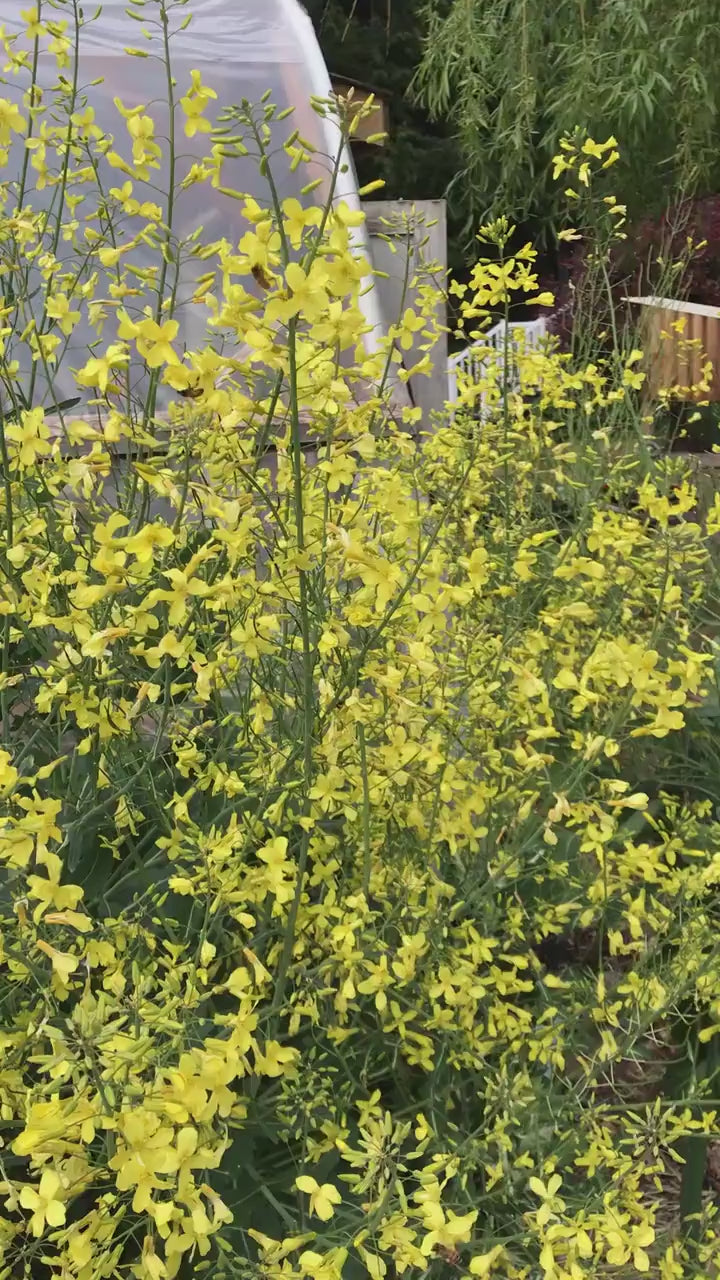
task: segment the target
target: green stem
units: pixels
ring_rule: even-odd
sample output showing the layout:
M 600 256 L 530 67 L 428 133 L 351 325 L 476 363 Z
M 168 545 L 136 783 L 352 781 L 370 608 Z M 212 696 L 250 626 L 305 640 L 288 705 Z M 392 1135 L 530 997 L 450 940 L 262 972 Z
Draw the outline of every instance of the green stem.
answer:
M 0 404 L 0 460 L 2 467 L 2 477 L 5 500 L 5 553 L 13 547 L 14 529 L 12 482 L 10 476 L 10 465 L 5 432 L 5 415 Z M 3 636 L 1 662 L 2 677 L 7 676 L 9 669 L 10 647 L 10 615 L 6 614 L 3 621 Z M 3 686 L 0 690 L 0 731 L 3 741 L 7 741 L 9 736 L 7 688 Z
M 165 231 L 162 252 L 162 262 L 158 279 L 155 318 L 157 324 L 161 324 L 164 308 L 164 298 L 170 261 L 175 201 L 176 167 L 175 89 L 172 71 L 169 24 L 167 4 L 162 0 L 160 11 L 163 39 L 163 63 L 165 71 L 168 112 L 168 183 L 165 216 Z M 143 430 L 147 431 L 155 415 L 160 374 L 160 369 L 152 371 L 143 416 Z M 135 527 L 139 529 L 144 521 L 149 489 L 145 480 L 139 516 Z M 128 510 L 132 511 L 137 493 L 138 473 L 134 468 Z M 177 294 L 178 272 L 176 263 L 175 281 L 168 316 L 172 318 Z M 143 459 L 142 447 L 139 455 Z
M 30 156 L 30 148 L 25 144 L 23 161 L 18 192 L 17 208 L 21 211 L 24 200 Z M 39 37 L 35 36 L 33 48 L 33 59 L 31 71 L 30 104 L 32 108 L 36 105 L 35 96 L 39 58 Z M 33 136 L 34 117 L 31 110 L 28 115 L 28 129 L 25 141 L 29 141 Z M 42 0 L 38 0 L 36 13 L 38 23 L 42 22 Z
M 308 570 L 301 566 L 299 570 L 299 615 L 302 644 L 302 692 L 303 704 L 302 731 L 303 781 L 302 816 L 308 819 L 310 812 L 310 792 L 313 776 L 314 684 L 314 665 L 310 620 Z M 297 353 L 297 317 L 290 321 L 288 328 L 289 387 L 291 426 L 291 446 L 293 469 L 293 484 L 297 545 L 301 558 L 305 550 L 304 508 L 301 429 L 298 398 Z M 299 911 L 304 887 L 309 847 L 310 834 L 306 823 L 303 828 L 298 856 L 296 886 L 288 917 L 277 974 L 270 1016 L 275 1017 L 283 1004 L 288 972 L 293 952 Z
M 367 900 L 369 894 L 371 877 L 372 861 L 372 856 L 370 830 L 370 803 L 367 762 L 365 728 L 364 724 L 358 724 L 358 733 L 361 769 L 363 790 L 362 825 L 363 837 L 363 891 Z
M 65 139 L 65 147 L 60 180 L 56 189 L 58 200 L 54 230 L 50 252 L 54 259 L 60 240 L 69 169 L 73 131 L 73 116 L 76 110 L 78 93 L 78 75 L 80 44 L 80 32 L 82 21 L 77 0 L 73 0 L 74 38 L 73 61 L 73 76 L 69 102 L 67 106 L 68 121 Z M 44 292 L 44 312 L 38 330 L 38 341 L 41 352 L 40 336 L 52 328 L 52 320 L 47 327 L 47 303 L 53 293 L 53 276 L 51 275 Z M 40 361 L 35 361 L 32 369 L 27 400 L 28 406 L 32 406 L 36 382 Z M 51 391 L 53 380 L 47 365 L 47 361 L 43 357 L 42 364 Z M 33 81 L 34 86 L 38 59 L 34 62 Z M 43 231 L 49 222 L 51 210 L 49 210 Z M 30 150 L 26 149 L 25 165 L 26 167 Z M 27 171 L 25 166 L 23 185 Z

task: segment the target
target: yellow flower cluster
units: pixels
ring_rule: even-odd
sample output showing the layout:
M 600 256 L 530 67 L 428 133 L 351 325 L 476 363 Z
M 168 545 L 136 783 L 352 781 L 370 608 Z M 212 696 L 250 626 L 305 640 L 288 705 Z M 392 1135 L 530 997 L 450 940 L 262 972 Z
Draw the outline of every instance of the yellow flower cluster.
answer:
M 701 1050 L 720 1022 L 717 934 L 718 825 L 708 806 L 662 789 L 674 742 L 706 688 L 711 658 L 697 634 L 717 505 L 703 528 L 687 476 L 644 462 L 610 429 L 643 384 L 635 349 L 616 362 L 577 364 L 553 348 L 519 354 L 517 388 L 491 359 L 442 421 L 417 441 L 417 414 L 394 397 L 402 352 L 431 349 L 439 332 L 431 290 L 409 288 L 401 316 L 378 352 L 366 344 L 361 300 L 370 273 L 351 236 L 361 217 L 341 202 L 238 198 L 247 229 L 238 240 L 177 246 L 149 181 L 161 147 L 149 107 L 119 108 L 131 159 L 95 129 L 91 108 L 64 72 L 47 107 L 0 100 L 0 146 L 29 128 L 38 189 L 58 189 L 56 223 L 5 181 L 0 219 L 2 409 L 0 759 L 0 1277 L 58 1280 L 398 1277 L 456 1274 L 554 1280 L 650 1271 L 669 1280 L 691 1264 L 710 1275 L 720 1260 L 712 1211 L 703 1205 L 695 1241 L 661 1223 L 657 1197 L 671 1181 L 679 1142 L 704 1142 L 717 1123 L 702 1091 Z M 182 181 L 215 185 L 234 145 L 269 172 L 268 105 L 231 111 L 220 132 L 209 121 L 213 95 L 196 71 L 179 103 L 188 137 L 207 133 L 211 154 Z M 541 301 L 530 247 L 507 257 L 508 225 L 484 229 L 492 247 L 459 300 L 468 327 L 515 296 Z M 96 399 L 92 412 L 42 401 L 79 313 L 98 337 L 74 381 Z M 622 1081 L 643 1060 L 649 1075 L 678 1061 L 671 1036 L 696 1019 L 703 1024 L 686 1084 L 647 1096 Z M 206 342 L 182 349 L 177 269 L 187 255 L 198 269 L 189 305 L 210 316 Z M 56 10 L 26 12 L 27 33 L 67 68 L 73 43 Z M 8 68 L 31 73 L 20 39 L 3 37 Z M 101 160 L 127 177 L 97 202 Z M 150 245 L 158 255 L 152 276 L 133 255 Z M 156 411 L 159 387 L 176 394 L 166 417 Z M 310 149 L 291 132 L 287 154 Z

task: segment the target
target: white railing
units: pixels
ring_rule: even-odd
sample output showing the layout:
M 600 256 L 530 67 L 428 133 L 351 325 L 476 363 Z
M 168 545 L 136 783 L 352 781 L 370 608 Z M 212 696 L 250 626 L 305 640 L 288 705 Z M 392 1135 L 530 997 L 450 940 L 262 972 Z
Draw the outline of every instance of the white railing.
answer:
M 518 379 L 515 356 L 518 351 L 537 348 L 547 332 L 547 322 L 543 317 L 535 320 L 521 323 L 509 322 L 506 335 L 506 321 L 498 322 L 484 334 L 482 340 L 453 355 L 448 362 L 448 399 L 451 404 L 458 400 L 459 384 L 466 379 L 470 382 L 479 381 L 491 360 L 503 360 L 507 348 L 508 360 L 507 376 L 509 388 L 517 389 Z

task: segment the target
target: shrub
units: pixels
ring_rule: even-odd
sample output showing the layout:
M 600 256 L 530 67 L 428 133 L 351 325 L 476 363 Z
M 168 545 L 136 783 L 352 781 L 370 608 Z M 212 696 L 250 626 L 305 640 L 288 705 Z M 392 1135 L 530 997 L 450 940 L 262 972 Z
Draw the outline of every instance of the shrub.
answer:
M 552 281 L 557 303 L 552 322 L 553 331 L 566 342 L 570 340 L 577 297 L 589 289 L 593 292 L 592 305 L 597 309 L 598 293 L 605 293 L 603 322 L 609 324 L 612 313 L 621 313 L 626 296 L 650 295 L 678 297 L 693 302 L 712 306 L 720 304 L 720 197 L 711 196 L 700 199 L 686 198 L 676 200 L 659 218 L 636 221 L 625 239 L 615 241 L 607 258 L 607 272 L 610 298 L 606 289 L 593 288 L 595 235 L 591 233 L 587 241 L 564 246 L 559 258 L 560 280 Z
M 414 411 L 393 412 L 396 351 L 421 324 L 433 342 L 431 294 L 369 355 L 358 303 L 368 272 L 349 244 L 350 209 L 331 201 L 317 212 L 237 198 L 252 227 L 242 242 L 204 245 L 198 290 L 213 319 L 200 348 L 177 352 L 172 267 L 187 251 L 152 214 L 133 212 L 167 270 L 144 279 L 136 312 L 133 248 L 117 257 L 127 191 L 99 225 L 57 197 L 52 218 L 6 180 L 1 242 L 5 300 L 2 599 L 2 1062 L 0 1076 L 1 1277 L 211 1277 L 572 1276 L 716 1266 L 713 1214 L 685 1179 L 681 1213 L 701 1212 L 694 1239 L 669 1219 L 678 1141 L 704 1142 L 715 1127 L 708 1056 L 720 1018 L 714 890 L 719 868 L 714 814 L 662 789 L 663 750 L 704 688 L 709 662 L 694 633 L 718 507 L 700 527 L 688 478 L 644 458 L 635 434 L 638 352 L 580 366 L 553 350 L 521 356 L 519 392 L 494 370 L 418 443 Z M 122 305 L 118 338 L 100 340 L 75 381 L 96 394 L 96 415 L 39 404 L 38 362 L 51 386 L 72 310 L 97 323 L 113 295 Z M 39 175 L 68 194 L 104 138 L 73 141 L 79 110 L 62 77 L 52 107 L 11 117 L 47 146 Z M 461 304 L 469 327 L 518 291 L 537 301 L 532 249 L 506 259 L 507 227 L 485 228 L 489 247 Z M 268 104 L 226 109 L 222 147 L 255 147 L 268 173 Z M 124 170 L 139 194 L 156 158 L 141 146 Z M 67 58 L 70 36 L 32 19 L 29 33 Z M 21 322 L 33 263 L 40 275 L 36 328 Z M 656 750 L 644 791 L 637 788 L 636 752 L 649 741 Z M 62 242 L 81 252 L 87 273 L 58 260 Z M 178 392 L 166 418 L 156 415 L 159 387 Z M 196 180 L 218 180 L 212 153 Z M 128 370 L 145 372 L 139 399 Z

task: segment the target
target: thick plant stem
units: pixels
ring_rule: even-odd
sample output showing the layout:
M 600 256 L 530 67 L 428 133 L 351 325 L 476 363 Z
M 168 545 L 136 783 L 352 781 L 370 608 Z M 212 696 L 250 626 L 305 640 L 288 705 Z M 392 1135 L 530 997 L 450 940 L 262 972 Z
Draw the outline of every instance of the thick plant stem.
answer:
M 165 225 L 161 264 L 158 279 L 154 321 L 160 325 L 163 319 L 165 296 L 172 249 L 173 224 L 175 208 L 177 147 L 175 114 L 176 110 L 175 82 L 173 78 L 168 11 L 167 4 L 162 0 L 159 16 L 162 30 L 164 64 L 168 113 L 168 181 L 165 210 Z M 143 412 L 143 428 L 146 432 L 155 416 L 160 370 L 152 370 Z M 147 515 L 148 484 L 144 480 L 142 498 L 136 525 L 139 530 Z M 178 261 L 174 263 L 175 273 L 168 311 L 168 318 L 172 318 L 175 308 L 178 280 Z M 138 485 L 138 472 L 134 468 L 128 509 L 131 513 L 136 501 Z M 144 457 L 141 449 L 139 456 Z
M 303 825 L 298 855 L 295 891 L 290 907 L 276 979 L 275 989 L 271 1009 L 272 1022 L 283 1005 L 288 972 L 293 953 L 299 910 L 303 894 L 308 857 L 310 834 L 307 821 L 310 815 L 310 791 L 313 777 L 314 683 L 314 669 L 308 584 L 308 570 L 301 566 L 299 570 L 299 617 L 302 646 L 302 733 L 303 779 L 302 818 L 306 820 Z M 305 551 L 304 512 L 301 427 L 298 401 L 297 338 L 297 319 L 293 318 L 288 325 L 288 353 L 291 436 L 291 449 L 293 468 L 293 498 L 295 514 L 297 547 L 301 557 Z
M 10 474 L 10 465 L 5 433 L 5 415 L 0 405 L 0 464 L 2 468 L 2 474 L 5 502 L 5 553 L 9 551 L 13 544 L 14 533 L 12 485 Z M 8 612 L 3 621 L 3 632 L 1 654 L 1 670 L 3 677 L 7 677 L 9 668 L 11 618 Z M 0 734 L 4 742 L 8 739 L 9 730 L 7 700 L 7 690 L 4 686 L 0 691 Z
M 372 866 L 372 854 L 370 824 L 370 801 L 367 762 L 365 728 L 363 724 L 358 724 L 358 733 L 363 791 L 363 808 L 362 812 L 363 834 L 363 891 L 367 900 L 370 889 Z

